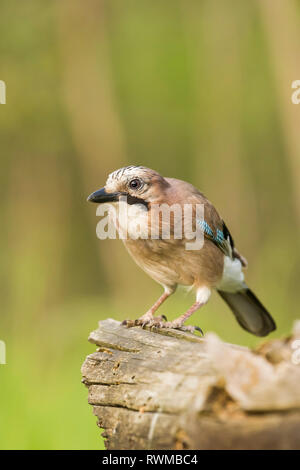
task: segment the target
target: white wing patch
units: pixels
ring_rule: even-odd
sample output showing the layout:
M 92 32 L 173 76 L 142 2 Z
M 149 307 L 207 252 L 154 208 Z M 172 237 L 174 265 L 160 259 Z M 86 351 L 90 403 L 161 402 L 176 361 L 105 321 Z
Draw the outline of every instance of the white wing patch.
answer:
M 238 291 L 246 287 L 244 281 L 244 274 L 242 270 L 242 265 L 239 259 L 235 258 L 236 259 L 232 259 L 226 255 L 224 258 L 224 263 L 223 274 L 222 278 L 220 282 L 217 286 L 217 289 L 224 291 L 233 293 Z

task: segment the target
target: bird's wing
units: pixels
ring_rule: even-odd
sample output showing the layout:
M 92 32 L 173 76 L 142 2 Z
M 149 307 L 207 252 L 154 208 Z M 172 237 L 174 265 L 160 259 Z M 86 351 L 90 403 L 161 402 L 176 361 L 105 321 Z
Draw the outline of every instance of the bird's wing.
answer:
M 227 256 L 234 258 L 236 251 L 233 239 L 225 223 L 218 213 L 213 205 L 201 192 L 192 196 L 193 203 L 199 203 L 204 205 L 204 219 L 197 219 L 196 222 L 197 226 L 203 231 L 204 237 L 212 242 Z
M 233 239 L 225 223 L 221 218 L 213 206 L 209 202 L 209 205 L 205 205 L 204 210 L 204 220 L 197 221 L 197 223 L 204 232 L 204 236 L 211 241 L 226 255 L 233 258 L 235 248 Z M 217 214 L 212 214 L 211 212 L 215 212 Z
M 243 266 L 247 266 L 247 260 L 241 255 L 239 253 L 235 247 L 233 239 L 225 223 L 211 202 L 197 189 L 192 185 L 183 181 L 172 178 L 165 178 L 169 184 L 168 201 L 170 203 L 182 203 L 200 204 L 204 204 L 204 219 L 200 220 L 196 220 L 197 225 L 201 228 L 204 233 L 204 237 L 212 242 L 227 256 L 234 258 L 238 258 L 241 262 Z

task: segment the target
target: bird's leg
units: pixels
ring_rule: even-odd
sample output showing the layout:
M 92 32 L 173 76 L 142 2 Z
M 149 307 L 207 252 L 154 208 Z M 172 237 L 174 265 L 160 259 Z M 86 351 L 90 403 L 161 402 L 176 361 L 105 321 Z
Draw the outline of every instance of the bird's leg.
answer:
M 201 332 L 202 336 L 203 335 L 203 331 L 199 327 L 195 326 L 187 325 L 189 326 L 184 326 L 184 322 L 195 312 L 202 306 L 206 303 L 204 302 L 196 301 L 186 312 L 173 321 L 169 322 L 162 322 L 157 326 L 164 328 L 169 328 L 180 329 L 184 331 L 188 331 L 193 332 L 196 330 Z
M 187 325 L 189 326 L 184 326 L 184 322 L 196 311 L 207 302 L 210 296 L 211 292 L 210 287 L 206 286 L 201 286 L 197 288 L 196 301 L 186 312 L 172 322 L 161 322 L 158 326 L 162 328 L 171 328 L 180 329 L 184 331 L 188 331 L 193 332 L 196 330 L 200 331 L 203 336 L 201 328 L 193 326 Z
M 203 336 L 203 332 L 199 326 L 195 326 L 189 325 L 185 326 L 184 323 L 187 319 L 201 307 L 206 303 L 204 302 L 199 302 L 197 301 L 184 313 L 179 317 L 172 321 L 166 322 L 160 322 L 154 325 L 163 328 L 173 328 L 184 331 L 189 331 L 193 333 L 195 330 L 199 331 Z
M 174 291 L 175 290 L 166 289 L 165 291 L 153 305 L 145 314 L 135 321 L 127 320 L 126 320 L 121 323 L 127 326 L 134 326 L 139 325 L 143 326 L 147 325 L 151 326 L 155 323 L 160 323 L 167 318 L 163 316 L 159 317 L 154 317 L 153 315 L 160 306 Z

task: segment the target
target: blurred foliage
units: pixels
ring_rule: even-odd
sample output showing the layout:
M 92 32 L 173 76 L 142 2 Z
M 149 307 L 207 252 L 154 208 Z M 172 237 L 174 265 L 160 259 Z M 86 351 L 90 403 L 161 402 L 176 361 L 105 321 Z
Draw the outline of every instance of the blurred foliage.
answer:
M 300 142 L 298 136 L 300 107 L 291 104 L 291 82 L 300 78 L 299 43 L 299 2 L 294 0 L 283 2 L 258 1 L 172 0 L 153 2 L 142 0 L 87 0 L 26 1 L 4 0 L 1 4 L 0 25 L 1 79 L 7 84 L 7 105 L 0 105 L 1 172 L 0 292 L 1 298 L 0 338 L 7 343 L 7 365 L 0 367 L 0 448 L 50 449 L 61 448 L 102 448 L 103 444 L 86 398 L 88 393 L 80 382 L 80 366 L 86 355 L 95 349 L 85 340 L 99 320 L 111 316 L 122 319 L 144 313 L 157 297 L 162 289 L 137 268 L 118 241 L 98 241 L 95 234 L 96 222 L 95 207 L 86 204 L 86 195 L 104 185 L 107 173 L 127 164 L 142 164 L 156 169 L 164 175 L 186 179 L 198 187 L 215 203 L 230 229 L 240 250 L 249 260 L 247 280 L 272 313 L 278 325 L 275 337 L 288 333 L 299 313 Z M 260 341 L 241 330 L 223 302 L 214 295 L 208 306 L 191 319 L 206 331 L 213 330 L 225 340 L 253 346 Z M 163 306 L 170 319 L 189 306 L 193 295 L 183 296 L 180 291 Z

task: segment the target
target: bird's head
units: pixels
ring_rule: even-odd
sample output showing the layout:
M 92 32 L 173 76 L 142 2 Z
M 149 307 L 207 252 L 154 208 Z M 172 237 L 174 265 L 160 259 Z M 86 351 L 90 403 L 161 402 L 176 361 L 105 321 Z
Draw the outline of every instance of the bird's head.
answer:
M 121 196 L 127 197 L 128 204 L 133 204 L 137 203 L 147 205 L 152 202 L 159 202 L 161 198 L 165 188 L 169 186 L 166 180 L 154 170 L 141 166 L 128 166 L 115 171 L 108 176 L 105 187 L 92 193 L 88 198 L 88 201 L 97 203 L 112 202 L 118 202 Z

